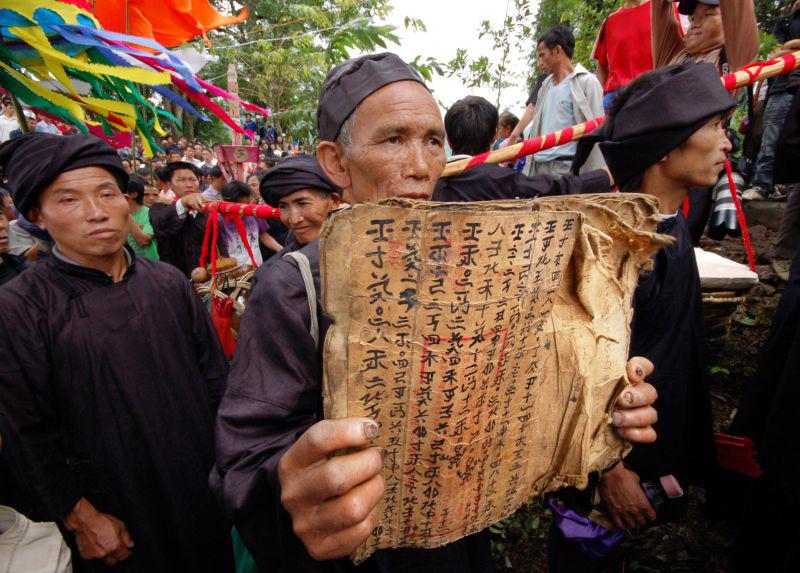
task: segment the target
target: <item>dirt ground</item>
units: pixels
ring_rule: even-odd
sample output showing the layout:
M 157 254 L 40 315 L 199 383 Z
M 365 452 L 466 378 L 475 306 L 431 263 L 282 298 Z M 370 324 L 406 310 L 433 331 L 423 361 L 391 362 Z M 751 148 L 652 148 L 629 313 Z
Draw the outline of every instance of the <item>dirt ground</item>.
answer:
M 735 414 L 744 384 L 753 377 L 762 345 L 767 337 L 783 286 L 772 270 L 768 258 L 770 248 L 777 234 L 762 225 L 750 228 L 751 237 L 761 284 L 753 289 L 745 302 L 736 309 L 728 325 L 709 340 L 709 365 L 712 401 L 716 431 L 723 431 Z M 688 514 L 683 521 L 650 528 L 633 541 L 625 541 L 625 556 L 620 570 L 648 572 L 729 572 L 728 554 L 732 543 L 732 527 L 723 519 L 709 517 L 699 500 L 697 492 L 692 491 Z M 547 534 L 549 526 L 549 512 L 543 508 L 543 502 L 537 499 L 510 518 L 492 528 L 496 571 L 537 572 L 547 572 Z M 701 247 L 745 264 L 747 259 L 741 239 L 728 239 L 719 242 L 704 238 Z

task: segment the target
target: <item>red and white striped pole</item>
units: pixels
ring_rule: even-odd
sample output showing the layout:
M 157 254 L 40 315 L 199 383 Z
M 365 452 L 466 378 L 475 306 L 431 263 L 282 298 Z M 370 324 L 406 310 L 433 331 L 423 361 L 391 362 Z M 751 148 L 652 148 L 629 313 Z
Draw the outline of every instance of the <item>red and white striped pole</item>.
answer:
M 580 124 L 494 151 L 448 163 L 443 172 L 442 177 L 454 176 L 482 163 L 501 163 L 511 161 L 580 139 L 584 135 L 598 128 L 604 121 L 605 117 L 599 117 Z M 752 84 L 764 79 L 788 73 L 800 66 L 800 51 L 763 62 L 757 62 L 746 67 L 741 70 L 721 77 L 724 87 L 730 91 Z

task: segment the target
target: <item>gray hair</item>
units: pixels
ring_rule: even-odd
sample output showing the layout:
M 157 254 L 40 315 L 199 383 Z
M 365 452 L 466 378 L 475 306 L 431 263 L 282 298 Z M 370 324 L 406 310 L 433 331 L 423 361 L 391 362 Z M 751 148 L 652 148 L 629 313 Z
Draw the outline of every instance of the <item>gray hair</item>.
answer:
M 340 144 L 344 149 L 345 156 L 349 156 L 352 145 L 352 134 L 358 107 L 349 116 L 342 125 L 334 143 Z

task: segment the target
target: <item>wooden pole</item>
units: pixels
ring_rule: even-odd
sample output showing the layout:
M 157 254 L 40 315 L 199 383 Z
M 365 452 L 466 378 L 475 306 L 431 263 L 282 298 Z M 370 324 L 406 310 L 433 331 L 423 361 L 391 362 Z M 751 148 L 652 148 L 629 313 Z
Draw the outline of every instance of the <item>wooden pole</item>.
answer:
M 132 171 L 134 168 L 134 163 L 136 160 L 136 130 L 135 125 L 131 132 L 132 137 L 131 142 L 131 153 L 130 164 Z M 130 35 L 129 24 L 129 0 L 125 0 L 125 25 L 126 35 Z
M 235 66 L 230 62 L 227 69 L 228 90 L 234 97 L 234 99 L 229 99 L 230 105 L 230 115 L 232 119 L 237 125 L 241 125 L 241 111 L 240 104 L 238 100 L 238 80 Z M 230 172 L 234 179 L 239 180 L 244 180 L 244 162 L 237 159 L 228 162 Z M 232 146 L 237 147 L 242 147 L 242 135 L 233 129 L 232 134 Z M 218 161 L 222 161 L 223 157 L 218 157 Z
M 263 219 L 280 219 L 280 209 L 265 205 L 234 203 L 220 201 L 218 202 L 206 202 L 203 206 L 205 212 L 210 213 L 216 210 L 220 213 L 225 214 L 237 214 L 241 216 L 248 216 Z
M 490 163 L 494 164 L 510 161 L 577 140 L 598 127 L 603 123 L 605 117 L 599 117 L 571 127 L 494 151 L 448 163 L 440 177 L 449 177 L 460 174 L 467 169 L 483 163 Z M 730 91 L 753 84 L 764 79 L 784 74 L 800 67 L 800 51 L 765 62 L 758 62 L 746 67 L 742 70 L 720 77 L 721 83 Z
M 576 140 L 600 126 L 605 121 L 603 116 L 559 131 L 532 139 L 488 153 L 448 163 L 443 172 L 441 177 L 448 177 L 456 175 L 480 163 L 499 163 L 510 161 L 536 153 L 540 151 L 568 143 Z
M 13 107 L 14 107 L 20 129 L 22 133 L 28 133 L 29 129 L 27 123 L 27 119 L 24 114 L 23 108 L 18 100 L 15 95 L 10 92 L 9 93 Z
M 229 63 L 227 70 L 228 91 L 235 96 L 238 97 L 238 82 L 236 69 L 232 63 Z M 235 99 L 230 100 L 230 116 L 238 125 L 241 115 L 239 102 Z M 232 145 L 236 146 L 240 146 L 242 142 L 241 134 L 233 130 L 232 137 Z

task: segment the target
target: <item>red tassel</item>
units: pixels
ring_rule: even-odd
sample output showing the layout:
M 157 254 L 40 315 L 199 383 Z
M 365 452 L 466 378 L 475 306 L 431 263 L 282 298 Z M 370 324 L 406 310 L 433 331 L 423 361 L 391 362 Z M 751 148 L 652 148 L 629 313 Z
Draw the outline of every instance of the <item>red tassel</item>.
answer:
M 216 277 L 217 271 L 217 252 L 218 230 L 218 219 L 216 209 L 214 209 L 210 217 L 213 229 L 213 236 L 211 244 L 211 248 L 212 282 L 214 277 Z M 213 281 L 212 284 L 216 284 Z
M 255 258 L 247 237 L 246 229 L 243 222 L 241 218 L 238 214 L 233 214 L 231 215 L 239 235 L 251 260 L 253 267 L 257 268 L 258 266 L 256 263 Z
M 209 241 L 213 227 L 213 224 L 211 220 L 212 217 L 216 216 L 216 206 L 214 203 L 210 208 L 211 214 L 206 223 L 205 231 L 202 246 L 201 257 L 199 263 L 199 267 L 205 268 L 207 259 L 209 254 Z

